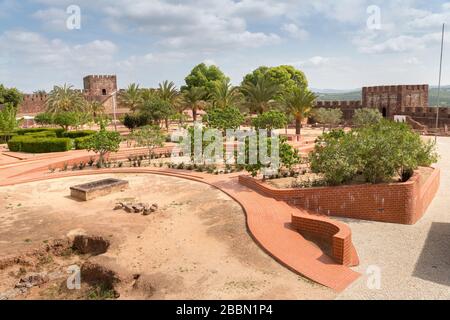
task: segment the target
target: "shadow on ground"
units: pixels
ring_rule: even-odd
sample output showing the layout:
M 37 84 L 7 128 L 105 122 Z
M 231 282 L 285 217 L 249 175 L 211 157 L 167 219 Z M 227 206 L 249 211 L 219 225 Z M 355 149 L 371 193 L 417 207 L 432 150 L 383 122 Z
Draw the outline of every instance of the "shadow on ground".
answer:
M 450 223 L 440 223 L 434 222 L 431 227 L 423 249 L 414 269 L 413 276 L 424 280 L 448 286 L 450 286 Z

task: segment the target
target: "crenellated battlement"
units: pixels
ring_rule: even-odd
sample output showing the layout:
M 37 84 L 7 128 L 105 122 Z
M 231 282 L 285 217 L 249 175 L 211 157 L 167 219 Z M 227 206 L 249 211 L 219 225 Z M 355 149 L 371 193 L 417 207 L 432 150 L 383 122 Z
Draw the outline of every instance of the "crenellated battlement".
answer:
M 399 85 L 383 86 L 379 86 L 363 87 L 363 96 L 364 94 L 365 93 L 396 93 L 406 91 L 427 91 L 427 93 L 429 89 L 429 85 L 425 84 L 419 84 L 417 85 Z
M 315 107 L 320 108 L 340 108 L 353 109 L 357 109 L 362 108 L 362 105 L 360 100 L 352 100 L 350 101 L 316 101 L 315 106 Z

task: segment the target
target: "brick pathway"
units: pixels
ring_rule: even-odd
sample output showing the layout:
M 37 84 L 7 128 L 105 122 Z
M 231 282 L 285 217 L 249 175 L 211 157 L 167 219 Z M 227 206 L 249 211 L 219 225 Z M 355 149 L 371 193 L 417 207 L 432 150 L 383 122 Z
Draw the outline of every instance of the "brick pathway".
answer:
M 48 166 L 53 162 L 66 161 L 75 155 L 80 157 L 80 153 L 68 156 L 66 152 L 59 157 L 53 157 L 19 161 L 14 165 L 8 164 L 0 165 L 0 186 L 57 178 L 72 176 L 113 173 L 145 173 L 169 175 L 209 184 L 225 192 L 239 203 L 246 213 L 248 230 L 255 240 L 268 254 L 291 270 L 323 285 L 338 291 L 343 290 L 361 275 L 347 267 L 338 264 L 324 253 L 321 249 L 290 228 L 291 217 L 292 213 L 299 210 L 284 203 L 262 195 L 239 184 L 237 178 L 238 174 L 224 175 L 217 176 L 188 171 L 153 168 L 131 168 L 92 170 L 50 173 L 48 171 Z

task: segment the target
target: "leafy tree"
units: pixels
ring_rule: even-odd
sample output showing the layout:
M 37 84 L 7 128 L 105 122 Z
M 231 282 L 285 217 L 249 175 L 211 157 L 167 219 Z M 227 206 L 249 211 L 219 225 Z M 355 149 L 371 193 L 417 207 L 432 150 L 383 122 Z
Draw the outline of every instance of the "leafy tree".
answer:
M 138 84 L 133 83 L 129 85 L 127 89 L 123 92 L 120 93 L 119 98 L 119 103 L 125 107 L 133 111 L 137 110 L 141 107 L 143 102 L 142 89 L 140 89 Z
M 223 108 L 212 108 L 208 110 L 205 119 L 209 126 L 221 130 L 224 134 L 227 129 L 237 129 L 244 121 L 244 117 L 237 107 L 228 106 Z
M 65 84 L 62 86 L 55 86 L 49 94 L 46 104 L 47 108 L 47 112 L 55 113 L 68 112 L 84 112 L 85 110 L 86 102 L 81 92 L 74 90 L 73 86 Z
M 287 124 L 287 118 L 285 114 L 277 110 L 270 110 L 272 111 L 265 112 L 261 114 L 256 118 L 252 119 L 252 125 L 257 129 L 264 129 L 268 130 L 270 136 L 273 129 L 279 129 L 284 128 Z
M 342 122 L 343 114 L 342 110 L 338 109 L 332 109 L 320 108 L 314 111 L 314 118 L 318 123 L 323 125 L 323 132 L 325 132 L 325 129 L 327 125 L 331 128 L 337 125 Z
M 201 63 L 193 68 L 189 75 L 185 79 L 186 85 L 182 87 L 182 91 L 194 88 L 202 88 L 206 94 L 210 94 L 214 91 L 215 82 L 220 81 L 226 80 L 228 79 L 224 74 L 217 66 L 213 65 L 208 66 L 204 63 Z
M 140 108 L 140 113 L 147 117 L 148 120 L 152 122 L 156 125 L 159 125 L 161 121 L 171 116 L 174 112 L 174 108 L 171 103 L 163 99 L 157 94 L 149 94 L 144 97 L 142 105 Z
M 362 108 L 364 109 L 359 109 L 355 111 L 355 113 L 353 117 L 353 124 L 358 127 L 361 127 L 368 126 L 380 123 L 383 118 L 382 114 L 381 113 L 378 109 L 368 108 Z
M 34 121 L 38 124 L 42 126 L 54 124 L 54 114 L 46 112 L 38 114 L 37 114 L 34 119 Z
M 10 104 L 15 108 L 16 108 L 20 105 L 23 100 L 23 95 L 20 91 L 15 88 L 5 88 L 1 83 L 0 86 L 0 105 L 5 104 Z
M 4 136 L 11 135 L 14 131 L 14 130 L 18 128 L 19 124 L 19 122 L 16 118 L 17 114 L 17 109 L 12 102 L 8 102 L 2 107 L 4 108 L 0 108 L 0 134 Z
M 54 115 L 53 120 L 53 124 L 61 126 L 63 129 L 67 131 L 71 127 L 77 127 L 83 125 L 87 123 L 92 119 L 89 114 L 84 113 L 80 112 L 59 112 Z
M 311 114 L 316 98 L 315 94 L 310 91 L 306 88 L 302 87 L 294 87 L 291 91 L 283 95 L 281 102 L 286 112 L 293 115 L 295 119 L 296 125 L 296 134 L 299 135 L 301 134 L 301 129 L 303 120 L 307 118 Z
M 93 151 L 99 154 L 99 166 L 103 167 L 105 155 L 110 152 L 115 152 L 119 151 L 121 141 L 122 141 L 121 137 L 119 133 L 114 131 L 107 131 L 103 125 L 101 125 L 102 129 L 88 138 L 85 143 L 86 150 Z
M 164 146 L 164 144 L 166 137 L 159 127 L 160 126 L 144 126 L 137 130 L 133 133 L 132 137 L 140 147 L 147 147 L 148 151 L 150 157 L 154 148 Z
M 197 121 L 197 114 L 198 110 L 203 109 L 205 104 L 204 100 L 206 95 L 206 91 L 202 88 L 198 87 L 191 87 L 193 88 L 188 88 L 183 91 L 182 96 L 182 104 L 187 108 L 191 109 L 192 111 L 193 118 L 194 122 Z
M 279 92 L 279 87 L 273 83 L 264 76 L 257 78 L 256 83 L 250 82 L 246 83 L 241 87 L 241 91 L 245 98 L 245 103 L 248 107 L 251 113 L 262 113 L 269 110 L 275 103 L 275 99 Z
M 259 78 L 265 78 L 273 84 L 279 88 L 279 95 L 276 96 L 281 99 L 281 95 L 286 93 L 290 91 L 296 87 L 308 88 L 308 82 L 304 73 L 297 69 L 296 70 L 293 66 L 285 65 L 275 67 L 268 67 L 262 66 L 255 70 L 251 73 L 246 75 L 243 80 L 242 87 L 249 83 L 256 85 Z
M 223 108 L 227 106 L 236 106 L 238 103 L 241 97 L 238 91 L 238 87 L 233 87 L 228 79 L 223 80 L 214 82 L 214 87 L 210 95 L 210 99 L 212 102 L 214 107 Z

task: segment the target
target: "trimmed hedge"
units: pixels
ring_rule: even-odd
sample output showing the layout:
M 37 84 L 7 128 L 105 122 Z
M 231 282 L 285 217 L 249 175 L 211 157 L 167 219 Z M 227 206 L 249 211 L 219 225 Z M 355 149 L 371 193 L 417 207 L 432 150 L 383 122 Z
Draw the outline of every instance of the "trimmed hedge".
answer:
M 74 145 L 76 150 L 82 150 L 87 149 L 87 142 L 91 137 L 93 135 L 89 135 L 87 136 L 76 138 L 74 140 Z
M 25 133 L 24 137 L 25 136 L 26 136 L 38 138 L 42 138 L 51 137 L 55 138 L 57 137 L 56 132 L 52 131 L 42 131 L 40 132 L 33 132 Z
M 72 149 L 73 143 L 70 138 L 56 138 L 52 137 L 42 138 L 38 138 L 31 136 L 16 136 L 8 142 L 8 147 L 10 151 L 21 152 L 34 153 L 38 153 L 61 152 L 68 151 Z
M 65 137 L 74 139 L 79 138 L 86 137 L 92 135 L 96 133 L 96 131 L 92 130 L 83 130 L 79 131 L 68 131 L 63 133 L 62 136 Z
M 64 134 L 65 130 L 61 128 L 27 128 L 25 129 L 19 129 L 15 132 L 19 135 L 24 135 L 29 133 L 34 134 L 32 133 L 49 132 L 54 132 L 58 138 L 64 137 L 63 136 L 63 132 Z

